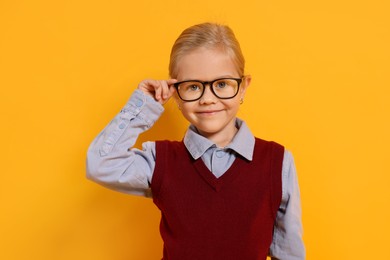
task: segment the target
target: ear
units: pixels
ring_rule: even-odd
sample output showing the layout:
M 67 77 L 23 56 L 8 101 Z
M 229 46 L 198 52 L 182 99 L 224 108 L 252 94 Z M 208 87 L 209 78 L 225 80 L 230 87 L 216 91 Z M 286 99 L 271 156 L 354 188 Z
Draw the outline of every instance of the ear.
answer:
M 240 89 L 241 97 L 243 98 L 245 94 L 246 90 L 249 86 L 251 82 L 251 78 L 252 79 L 250 75 L 246 75 L 243 79 L 243 80 L 241 84 Z

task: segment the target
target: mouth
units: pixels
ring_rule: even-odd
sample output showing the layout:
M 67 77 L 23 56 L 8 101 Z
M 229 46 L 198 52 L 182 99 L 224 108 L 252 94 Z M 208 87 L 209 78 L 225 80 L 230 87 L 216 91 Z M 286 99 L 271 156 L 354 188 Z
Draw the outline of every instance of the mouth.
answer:
M 216 114 L 222 111 L 223 110 L 203 110 L 205 111 L 200 111 L 196 112 L 198 115 L 203 116 L 211 116 Z

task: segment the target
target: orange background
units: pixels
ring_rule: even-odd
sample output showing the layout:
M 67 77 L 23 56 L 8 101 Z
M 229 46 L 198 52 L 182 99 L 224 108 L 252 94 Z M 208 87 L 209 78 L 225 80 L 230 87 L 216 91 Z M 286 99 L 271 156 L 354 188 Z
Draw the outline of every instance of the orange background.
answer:
M 118 113 L 140 81 L 145 78 L 166 79 L 170 47 L 182 30 L 193 24 L 208 21 L 227 23 L 235 31 L 247 60 L 247 73 L 252 75 L 253 80 L 239 114 L 259 137 L 280 142 L 293 152 L 297 166 L 302 196 L 304 235 L 308 259 L 322 260 L 337 259 L 390 259 L 388 248 L 390 228 L 389 192 L 390 102 L 389 1 L 307 1 L 220 1 L 102 1 L 49 0 L 21 1 L 1 0 L 0 5 L 0 114 L 1 118 L 0 245 L 0 259 L 93 259 L 97 260 L 160 259 L 162 244 L 158 233 L 159 213 L 150 200 L 112 192 L 85 179 L 85 158 L 88 145 L 106 124 Z M 153 129 L 141 137 L 141 141 L 159 138 L 181 139 L 187 125 L 173 103 L 166 104 L 166 112 Z

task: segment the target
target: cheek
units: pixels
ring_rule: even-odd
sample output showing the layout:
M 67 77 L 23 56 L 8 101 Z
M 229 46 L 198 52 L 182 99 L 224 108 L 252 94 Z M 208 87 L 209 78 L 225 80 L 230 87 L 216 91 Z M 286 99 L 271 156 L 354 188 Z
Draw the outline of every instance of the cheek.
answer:
M 224 105 L 232 110 L 237 111 L 239 109 L 240 103 L 240 96 L 236 96 L 234 99 L 230 100 L 225 103 L 226 104 Z
M 179 102 L 179 107 L 181 111 L 181 112 L 186 118 L 186 114 L 187 115 L 193 111 L 194 111 L 194 107 L 193 103 L 189 102 Z

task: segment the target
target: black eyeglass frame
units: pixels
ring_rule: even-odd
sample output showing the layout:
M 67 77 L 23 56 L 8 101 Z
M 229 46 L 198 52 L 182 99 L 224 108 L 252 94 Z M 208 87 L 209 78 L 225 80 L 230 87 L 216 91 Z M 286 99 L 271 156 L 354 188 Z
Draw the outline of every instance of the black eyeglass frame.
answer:
M 176 90 L 178 95 L 181 100 L 187 102 L 197 101 L 197 100 L 201 99 L 204 94 L 205 90 L 207 85 L 209 85 L 211 91 L 217 98 L 222 99 L 231 99 L 235 97 L 238 93 L 242 82 L 244 77 L 240 78 L 219 78 L 212 81 L 211 81 L 189 80 L 177 82 L 172 85 L 176 88 Z M 236 93 L 233 96 L 229 97 L 219 97 L 215 92 L 212 86 L 213 86 L 214 82 L 221 80 L 234 80 L 236 81 L 238 85 Z M 203 89 L 201 94 L 198 98 L 194 99 L 189 99 L 191 100 L 184 99 L 180 96 L 179 89 L 179 85 L 186 82 L 197 82 L 202 84 L 203 85 Z

